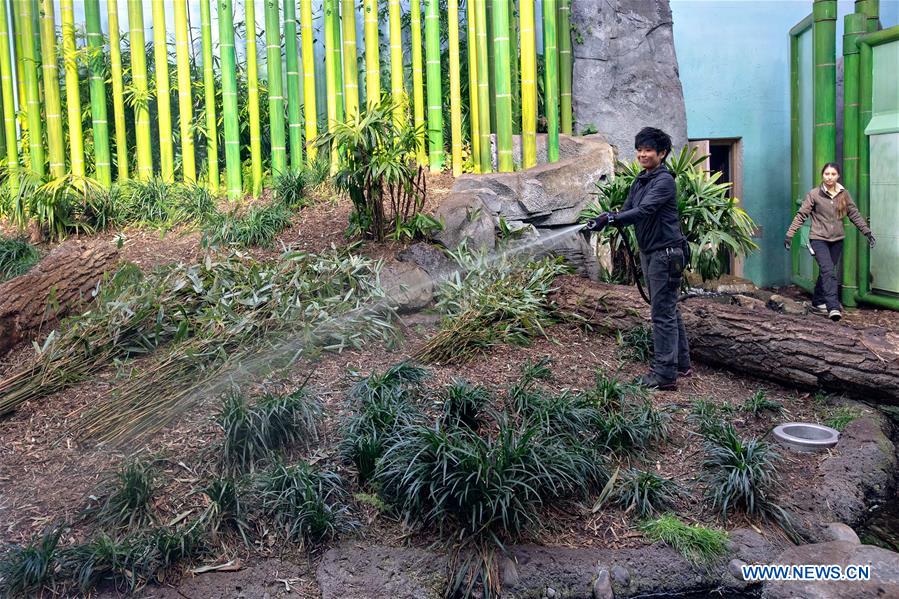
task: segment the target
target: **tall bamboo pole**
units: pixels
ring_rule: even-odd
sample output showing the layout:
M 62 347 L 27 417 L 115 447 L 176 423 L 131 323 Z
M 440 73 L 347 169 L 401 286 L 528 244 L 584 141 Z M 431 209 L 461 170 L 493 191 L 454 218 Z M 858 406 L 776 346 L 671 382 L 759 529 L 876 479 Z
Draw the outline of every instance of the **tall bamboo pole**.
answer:
M 424 91 L 422 53 L 421 12 L 420 0 L 410 0 L 410 21 L 412 72 L 413 106 L 413 123 L 416 128 L 424 126 Z M 428 160 L 423 139 L 417 148 L 417 157 L 420 164 L 427 164 Z
M 449 0 L 447 5 L 448 15 L 448 33 L 450 81 L 450 106 L 452 145 L 451 155 L 453 175 L 458 176 L 462 174 L 462 124 L 461 101 L 460 61 L 459 42 L 459 17 L 458 0 Z
M 300 91 L 300 78 L 297 39 L 296 7 L 295 0 L 283 0 L 286 65 L 288 120 L 288 131 L 290 162 L 290 169 L 297 172 L 303 165 L 302 145 L 302 133 Z
M 843 148 L 843 172 L 842 183 L 854 199 L 858 197 L 859 138 L 858 134 L 859 98 L 859 51 L 856 41 L 866 30 L 866 15 L 854 13 L 844 16 L 843 53 L 844 57 Z M 858 292 L 857 250 L 858 234 L 854 226 L 846 226 L 845 231 L 846 236 L 844 245 L 842 299 L 843 306 L 856 307 L 856 296 Z
M 343 35 L 343 71 L 345 114 L 347 121 L 353 118 L 358 114 L 359 100 L 357 58 L 356 21 L 355 16 L 355 0 L 342 0 L 342 12 L 341 19 Z
M 535 9 L 533 0 L 521 0 L 520 6 L 521 90 L 522 161 L 522 168 L 529 168 L 537 165 L 536 146 L 537 88 L 536 56 Z
M 558 0 L 558 43 L 559 65 L 560 99 L 560 124 L 561 132 L 568 135 L 572 134 L 573 125 L 572 104 L 572 53 L 570 23 L 570 0 Z
M 43 128 L 41 116 L 41 105 L 38 87 L 37 61 L 33 33 L 32 3 L 28 0 L 18 0 L 18 22 L 21 27 L 22 65 L 26 102 L 26 113 L 29 144 L 29 157 L 31 171 L 41 179 L 45 174 L 45 157 L 43 141 Z
M 514 163 L 512 149 L 512 117 L 511 94 L 511 78 L 509 66 L 511 55 L 509 33 L 509 27 L 508 0 L 493 0 L 494 7 L 493 16 L 493 35 L 494 55 L 496 62 L 494 71 L 496 79 L 496 111 L 498 168 L 499 172 L 511 172 L 514 168 Z
M 823 164 L 835 159 L 836 139 L 836 21 L 837 4 L 836 0 L 815 0 L 813 6 L 814 22 L 813 26 L 814 48 L 814 121 L 813 154 L 813 181 L 819 177 L 818 173 Z
M 279 8 L 278 0 L 265 0 L 265 19 L 268 79 L 269 89 L 268 93 L 271 145 L 271 163 L 273 176 L 278 176 L 285 173 L 287 169 L 284 110 L 282 58 L 281 54 Z
M 480 145 L 478 93 L 479 95 L 477 61 L 477 37 L 475 0 L 467 0 L 466 4 L 467 14 L 467 38 L 469 81 L 469 113 L 472 160 L 475 172 L 480 172 Z
M 513 133 L 520 133 L 521 119 L 520 58 L 520 48 L 518 43 L 519 37 L 519 13 L 517 9 L 515 0 L 509 0 L 510 28 L 510 49 L 511 55 L 510 59 L 511 77 L 511 96 Z
M 21 5 L 20 7 L 21 0 L 11 0 L 9 6 L 12 16 L 11 20 L 13 29 L 11 33 L 14 38 L 14 54 L 16 58 L 13 62 L 16 70 L 16 83 L 18 102 L 19 100 L 21 126 L 23 131 L 27 130 L 27 114 L 25 108 L 27 105 L 25 90 L 23 62 L 24 52 L 22 44 Z
M 77 59 L 76 53 L 74 13 L 73 0 L 60 0 L 60 11 L 66 98 L 71 170 L 74 175 L 81 177 L 85 175 L 83 140 Z
M 317 151 L 313 143 L 317 135 L 317 112 L 315 90 L 315 77 L 314 72 L 315 62 L 313 42 L 312 6 L 311 0 L 301 0 L 302 57 L 303 63 L 304 93 L 305 127 L 305 139 L 307 150 L 307 159 L 310 165 L 314 162 L 317 156 Z
M 238 199 L 242 192 L 242 180 L 239 135 L 235 50 L 234 43 L 233 9 L 231 0 L 218 0 L 218 17 L 221 63 L 221 71 L 226 172 L 226 185 L 228 197 L 233 200 Z
M 117 176 L 120 181 L 127 180 L 129 176 L 127 139 L 124 102 L 123 69 L 122 65 L 117 0 L 107 0 L 107 19 L 109 27 L 110 59 L 110 75 L 113 97 L 114 137 L 116 146 Z
M 559 103 L 558 64 L 558 52 L 556 40 L 556 0 L 543 0 L 543 20 L 545 77 L 544 86 L 544 104 L 547 122 L 547 158 L 549 162 L 556 162 L 559 157 L 559 120 L 558 113 Z
M 174 5 L 174 23 L 175 31 L 179 118 L 179 127 L 181 142 L 182 168 L 182 177 L 185 182 L 191 183 L 196 181 L 196 170 L 193 135 L 191 125 L 193 120 L 191 87 L 189 27 L 187 11 L 187 3 L 175 0 Z
M 332 31 L 333 43 L 332 50 L 335 82 L 337 117 L 337 122 L 343 122 L 344 118 L 344 104 L 342 60 L 342 38 L 339 14 L 340 0 L 330 0 L 331 10 L 329 14 L 329 20 Z
M 136 99 L 134 105 L 136 144 L 137 179 L 146 180 L 151 178 L 153 174 L 149 112 L 148 99 L 149 95 L 148 91 L 143 16 L 143 0 L 128 0 L 128 8 L 131 50 L 132 83 Z
M 333 7 L 331 0 L 324 0 L 324 37 L 326 72 L 327 110 L 327 128 L 329 132 L 333 131 L 338 121 L 337 109 L 336 80 L 336 71 L 340 66 L 335 64 L 334 49 L 335 45 L 334 30 L 331 24 Z M 332 174 L 336 172 L 337 166 L 337 149 L 336 144 L 331 144 L 330 151 L 330 169 Z
M 213 193 L 217 193 L 220 181 L 218 158 L 217 127 L 214 80 L 212 42 L 211 33 L 211 14 L 209 0 L 200 0 L 201 28 L 201 43 L 203 68 L 204 98 L 206 125 L 207 176 L 209 186 Z
M 248 95 L 248 111 L 250 142 L 251 168 L 251 193 L 253 197 L 258 197 L 262 187 L 262 160 L 259 103 L 258 78 L 258 58 L 255 17 L 256 10 L 254 0 L 245 0 L 246 51 Z M 266 37 L 269 38 L 268 13 L 272 0 L 264 0 L 264 5 L 266 17 Z M 271 80 L 271 71 L 268 76 Z M 278 59 L 280 64 L 280 51 Z
M 41 50 L 43 80 L 45 107 L 45 118 L 47 126 L 47 140 L 49 160 L 49 171 L 52 178 L 61 177 L 66 173 L 65 154 L 65 148 L 62 123 L 58 65 L 56 49 L 56 41 L 53 0 L 42 0 L 42 13 L 40 18 Z
M 443 166 L 444 158 L 443 135 L 443 117 L 440 48 L 440 26 L 438 0 L 426 0 L 426 16 L 425 27 L 426 41 L 428 124 L 429 156 L 429 163 L 431 172 L 440 172 Z
M 174 173 L 171 108 L 170 97 L 170 85 L 168 69 L 168 60 L 165 17 L 164 0 L 153 0 L 152 6 L 153 26 L 153 36 L 157 105 L 157 121 L 159 133 L 160 168 L 162 179 L 166 181 L 173 181 Z
M 395 123 L 399 126 L 405 120 L 406 104 L 405 91 L 403 78 L 401 17 L 399 0 L 388 0 L 390 44 L 391 95 L 394 102 L 393 114 Z
M 13 81 L 14 75 L 10 49 L 11 42 L 8 21 L 7 5 L 4 0 L 0 0 L 0 93 L 2 93 L 3 119 L 3 128 L 6 142 L 5 147 L 6 151 L 5 156 L 9 180 L 15 190 L 18 182 L 17 172 L 19 164 L 18 159 L 17 137 L 15 117 L 15 95 L 13 89 Z
M 103 68 L 103 48 L 104 42 L 101 28 L 99 0 L 85 0 L 85 12 L 87 44 L 90 50 L 88 66 L 89 73 L 94 154 L 95 177 L 101 185 L 109 186 L 112 180 L 109 141 L 109 133 L 105 84 Z
M 475 24 L 477 31 L 477 57 L 479 134 L 480 138 L 480 173 L 492 173 L 492 155 L 490 135 L 490 93 L 488 79 L 489 70 L 488 68 L 486 4 L 487 0 L 471 0 L 476 2 L 476 17 Z
M 365 49 L 366 97 L 366 102 L 369 106 L 380 102 L 380 73 L 379 50 L 378 2 L 378 0 L 364 0 L 364 27 Z
M 485 0 L 485 19 L 481 21 L 485 34 L 488 38 L 487 51 L 487 76 L 489 88 L 489 107 L 490 133 L 496 133 L 496 114 L 495 95 L 496 91 L 495 84 L 495 48 L 492 42 L 492 34 L 494 17 L 493 10 L 493 0 Z

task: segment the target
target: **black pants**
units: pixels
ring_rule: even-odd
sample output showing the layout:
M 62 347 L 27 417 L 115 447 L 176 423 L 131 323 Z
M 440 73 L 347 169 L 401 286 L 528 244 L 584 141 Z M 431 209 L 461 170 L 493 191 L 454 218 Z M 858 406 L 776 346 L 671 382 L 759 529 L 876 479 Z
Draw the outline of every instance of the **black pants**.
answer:
M 819 275 L 814 290 L 812 301 L 812 305 L 826 304 L 827 310 L 837 310 L 841 308 L 838 293 L 839 269 L 843 251 L 843 240 L 834 241 L 810 240 L 810 244 L 815 253 L 815 258 L 819 267 Z
M 678 301 L 685 260 L 681 248 L 668 248 L 640 255 L 641 264 L 651 300 L 651 313 L 653 333 L 654 354 L 651 370 L 659 377 L 667 381 L 677 380 L 677 370 L 686 371 L 691 365 L 688 341 L 682 318 L 678 308 Z

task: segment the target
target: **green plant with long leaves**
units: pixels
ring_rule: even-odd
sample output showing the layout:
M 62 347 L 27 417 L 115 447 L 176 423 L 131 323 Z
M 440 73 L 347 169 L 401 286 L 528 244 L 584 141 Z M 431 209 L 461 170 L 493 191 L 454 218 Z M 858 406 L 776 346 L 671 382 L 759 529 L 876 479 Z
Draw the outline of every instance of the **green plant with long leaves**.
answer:
M 40 591 L 52 583 L 56 575 L 55 568 L 59 553 L 59 541 L 64 529 L 57 527 L 45 531 L 40 537 L 34 538 L 26 545 L 14 545 L 7 548 L 0 556 L 0 591 L 6 596 L 27 596 Z
M 633 511 L 640 518 L 648 517 L 671 508 L 677 499 L 683 497 L 684 493 L 676 482 L 652 472 L 630 468 L 622 474 L 614 495 L 618 505 L 627 512 Z
M 675 516 L 669 514 L 644 523 L 640 528 L 643 533 L 652 541 L 661 540 L 680 553 L 691 562 L 697 565 L 706 565 L 718 562 L 726 555 L 729 538 L 728 533 L 722 530 L 687 524 L 680 520 Z
M 114 482 L 106 499 L 97 512 L 98 520 L 105 525 L 120 528 L 136 529 L 151 523 L 154 519 L 152 502 L 154 493 L 156 473 L 151 464 L 138 461 L 133 461 L 123 465 L 116 474 Z
M 18 238 L 7 238 L 0 235 L 0 282 L 20 275 L 25 273 L 38 262 L 41 256 L 39 251 L 24 239 Z
M 273 247 L 276 236 L 289 226 L 291 214 L 290 209 L 280 202 L 267 205 L 254 205 L 241 214 L 237 208 L 225 213 L 220 213 L 210 219 L 204 230 L 202 244 L 207 247 L 211 246 L 234 245 L 238 247 L 245 248 L 256 246 L 266 248 Z

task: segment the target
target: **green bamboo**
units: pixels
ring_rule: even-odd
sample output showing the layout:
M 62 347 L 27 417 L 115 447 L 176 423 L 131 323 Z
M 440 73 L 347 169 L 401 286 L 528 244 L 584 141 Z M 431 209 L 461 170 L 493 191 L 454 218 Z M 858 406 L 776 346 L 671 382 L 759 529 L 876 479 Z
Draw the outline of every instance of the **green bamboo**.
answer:
M 480 172 L 480 148 L 479 117 L 478 94 L 479 94 L 477 64 L 477 48 L 476 9 L 474 0 L 466 0 L 467 16 L 467 38 L 469 81 L 469 108 L 471 151 L 471 158 L 475 172 Z
M 406 103 L 403 74 L 401 16 L 399 0 L 388 0 L 390 52 L 391 94 L 394 103 L 393 114 L 395 123 L 400 126 L 405 119 Z
M 799 42 L 801 35 L 812 27 L 813 23 L 812 14 L 790 29 L 790 93 L 791 127 L 791 212 L 794 216 L 800 206 L 805 190 L 800 188 L 802 176 L 800 166 L 801 147 L 804 141 L 800 138 L 801 130 L 800 121 L 801 115 L 800 80 L 800 70 L 803 66 L 800 61 Z M 799 243 L 793 243 L 790 252 L 790 258 L 792 281 L 810 292 L 815 283 L 800 275 L 801 257 Z
M 331 10 L 329 14 L 329 21 L 332 32 L 333 41 L 332 52 L 332 62 L 334 66 L 335 87 L 337 116 L 337 122 L 343 122 L 344 118 L 344 105 L 342 59 L 342 42 L 341 27 L 339 13 L 340 0 L 329 0 L 331 6 Z
M 159 133 L 160 169 L 162 179 L 166 181 L 173 181 L 174 175 L 174 154 L 172 136 L 172 125 L 170 95 L 170 85 L 168 69 L 168 60 L 165 17 L 164 0 L 153 0 L 152 5 L 153 33 L 153 42 L 155 70 L 157 109 L 157 122 Z
M 493 9 L 494 11 L 493 0 L 486 0 L 485 11 L 485 19 L 481 20 L 485 34 L 488 38 L 487 53 L 487 73 L 489 89 L 489 110 L 490 134 L 496 133 L 496 100 L 495 49 L 492 39 L 492 35 L 494 18 Z
M 242 193 L 242 181 L 238 114 L 236 68 L 234 40 L 233 11 L 231 0 L 218 0 L 218 17 L 223 105 L 223 114 L 226 172 L 226 185 L 228 197 L 233 200 L 238 199 Z
M 71 170 L 74 175 L 81 177 L 85 176 L 83 138 L 81 116 L 81 108 L 76 50 L 73 0 L 60 0 L 60 11 L 66 98 Z
M 864 6 L 864 13 L 867 17 L 866 32 L 874 32 L 878 31 L 880 25 L 879 20 L 880 9 L 879 0 L 869 0 Z
M 413 107 L 413 123 L 416 128 L 424 126 L 424 92 L 422 52 L 421 11 L 420 0 L 410 0 L 410 23 L 412 70 Z M 420 164 L 427 164 L 427 157 L 423 139 L 417 149 L 417 157 Z
M 843 160 L 842 183 L 853 198 L 858 198 L 858 128 L 859 98 L 858 94 L 859 56 L 857 40 L 866 31 L 867 19 L 864 14 L 849 14 L 844 17 L 843 53 L 844 59 L 843 146 Z M 844 228 L 846 236 L 844 246 L 843 269 L 843 281 L 841 299 L 844 306 L 855 307 L 858 290 L 857 252 L 858 234 L 856 228 L 850 224 Z
M 120 181 L 127 180 L 129 176 L 127 139 L 124 100 L 123 70 L 121 57 L 120 40 L 117 0 L 107 0 L 107 19 L 109 27 L 110 59 L 110 75 L 113 97 L 114 137 L 116 146 L 117 176 Z
M 521 121 L 520 52 L 520 48 L 518 43 L 519 37 L 519 13 L 517 9 L 515 0 L 509 0 L 510 28 L 510 40 L 511 56 L 510 60 L 511 76 L 511 94 L 513 133 L 520 133 Z
M 317 156 L 317 151 L 313 143 L 317 135 L 317 112 L 315 92 L 315 77 L 314 72 L 315 62 L 313 42 L 312 6 L 311 0 L 301 0 L 302 55 L 304 84 L 305 134 L 305 140 L 307 148 L 307 159 L 310 164 L 314 163 Z
M 477 45 L 478 108 L 478 131 L 480 138 L 480 173 L 492 173 L 492 156 L 490 138 L 490 92 L 488 80 L 488 68 L 486 4 L 487 0 L 470 0 L 476 3 L 476 17 L 475 22 Z
M 65 149 L 62 120 L 58 65 L 56 49 L 56 42 L 53 0 L 42 0 L 42 7 L 40 20 L 41 52 L 44 94 L 45 118 L 47 129 L 47 141 L 49 161 L 49 174 L 54 178 L 64 176 L 66 171 Z
M 12 25 L 13 29 L 11 33 L 14 38 L 14 54 L 16 59 L 13 61 L 16 71 L 16 88 L 18 100 L 18 106 L 23 107 L 27 106 L 23 60 L 24 54 L 22 42 L 21 8 L 19 5 L 22 0 L 11 0 L 9 5 L 12 16 Z M 20 108 L 19 113 L 23 132 L 27 130 L 27 112 L 24 108 Z
M 101 28 L 99 0 L 85 0 L 86 38 L 87 44 L 90 50 L 89 59 L 89 72 L 91 107 L 95 176 L 99 183 L 105 186 L 110 186 L 112 180 L 109 141 L 109 132 L 103 62 L 103 46 L 104 42 Z
M 454 177 L 462 174 L 462 123 L 461 100 L 460 56 L 459 47 L 459 15 L 458 0 L 448 0 L 447 8 L 448 12 L 448 32 L 450 83 L 450 105 L 452 144 L 452 168 Z
M 514 164 L 512 146 L 512 121 L 510 61 L 511 54 L 509 34 L 510 28 L 508 9 L 508 0 L 493 0 L 494 9 L 493 14 L 493 40 L 495 64 L 497 142 L 498 168 L 499 172 L 510 172 L 514 170 Z
M 301 103 L 300 96 L 300 77 L 297 38 L 296 7 L 295 0 L 283 0 L 286 65 L 288 120 L 288 131 L 290 162 L 290 169 L 297 172 L 303 165 L 302 143 Z
M 441 72 L 440 47 L 440 22 L 438 0 L 426 0 L 426 19 L 425 24 L 427 75 L 427 99 L 428 107 L 427 111 L 429 152 L 429 163 L 431 172 L 440 172 L 443 167 L 444 158 L 443 135 L 443 118 Z
M 358 114 L 359 100 L 357 63 L 357 51 L 355 5 L 354 0 L 343 0 L 342 5 L 343 57 L 343 71 L 345 114 L 347 121 L 353 118 Z
M 248 112 L 250 144 L 251 178 L 251 193 L 253 197 L 258 197 L 262 187 L 262 160 L 258 81 L 258 56 L 255 17 L 255 0 L 245 0 L 246 51 L 248 95 Z M 264 7 L 266 15 L 266 36 L 269 37 L 268 12 L 273 1 L 277 2 L 277 0 L 264 0 Z M 279 47 L 279 59 L 280 64 L 280 44 Z M 271 71 L 268 75 L 271 79 Z M 277 12 L 277 3 L 275 8 Z
M 326 74 L 327 120 L 327 130 L 332 133 L 338 121 L 336 86 L 337 88 L 336 71 L 339 67 L 334 60 L 334 49 L 335 43 L 334 30 L 331 24 L 333 7 L 331 0 L 324 0 L 324 38 Z M 337 144 L 331 144 L 330 151 L 331 174 L 335 173 L 337 168 Z
M 0 0 L 0 93 L 2 93 L 3 121 L 3 128 L 5 140 L 5 155 L 10 184 L 16 189 L 18 181 L 17 174 L 19 164 L 18 155 L 16 124 L 15 96 L 13 86 L 14 73 L 10 50 L 11 42 L 8 21 L 7 5 L 5 0 Z
M 193 134 L 191 126 L 193 119 L 191 85 L 189 26 L 187 12 L 187 3 L 175 0 L 174 5 L 174 21 L 175 31 L 179 117 L 179 127 L 181 142 L 182 177 L 185 182 L 192 183 L 196 181 L 196 169 Z
M 379 51 L 378 0 L 364 0 L 364 30 L 365 46 L 366 102 L 369 106 L 380 102 L 380 74 Z
M 279 176 L 287 171 L 284 108 L 282 58 L 281 54 L 279 9 L 278 0 L 265 0 L 265 20 L 267 55 L 269 112 L 270 122 L 272 176 Z
M 560 104 L 560 124 L 561 132 L 571 136 L 573 127 L 572 102 L 572 71 L 573 67 L 570 22 L 570 0 L 558 0 L 558 37 Z
M 141 180 L 149 180 L 153 174 L 149 109 L 148 102 L 149 94 L 147 80 L 143 12 L 143 0 L 128 0 L 128 11 L 130 32 L 132 84 L 134 88 L 134 111 L 135 119 L 137 178 Z
M 26 114 L 29 145 L 29 157 L 31 171 L 42 179 L 45 175 L 45 157 L 43 141 L 43 122 L 41 116 L 41 106 L 38 82 L 37 60 L 36 56 L 33 31 L 32 4 L 29 0 L 17 0 L 19 23 L 21 27 L 21 35 L 23 75 L 26 101 Z
M 837 0 L 815 0 L 813 7 L 814 21 L 813 29 L 814 43 L 814 131 L 813 154 L 813 178 L 817 179 L 819 170 L 824 163 L 835 159 L 836 145 L 836 20 Z
M 218 157 L 218 142 L 213 63 L 211 14 L 209 0 L 200 0 L 201 28 L 201 39 L 203 70 L 204 100 L 206 123 L 207 176 L 209 187 L 213 193 L 217 193 L 220 181 Z
M 520 3 L 521 93 L 522 162 L 522 168 L 529 168 L 537 165 L 536 144 L 537 89 L 536 54 L 535 11 L 534 3 L 528 0 Z
M 547 122 L 547 158 L 550 163 L 559 160 L 559 121 L 558 112 L 559 102 L 558 95 L 559 91 L 558 74 L 558 52 L 556 40 L 556 0 L 543 0 L 543 18 L 545 78 L 544 83 L 544 104 Z

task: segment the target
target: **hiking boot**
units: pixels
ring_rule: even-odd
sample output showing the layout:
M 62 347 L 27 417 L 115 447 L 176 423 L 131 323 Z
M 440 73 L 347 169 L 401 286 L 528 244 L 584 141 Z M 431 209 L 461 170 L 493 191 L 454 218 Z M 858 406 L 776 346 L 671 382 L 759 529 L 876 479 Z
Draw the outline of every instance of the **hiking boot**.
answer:
M 831 320 L 835 322 L 839 321 L 841 319 L 842 315 L 841 316 L 841 311 L 837 309 L 832 309 L 834 310 L 830 310 L 828 315 Z
M 694 369 L 691 367 L 689 367 L 683 370 L 678 369 L 678 378 L 688 378 L 694 375 Z
M 650 372 L 649 374 L 641 376 L 634 380 L 634 384 L 651 389 L 667 390 L 674 391 L 678 390 L 676 381 L 662 379 L 657 374 Z

